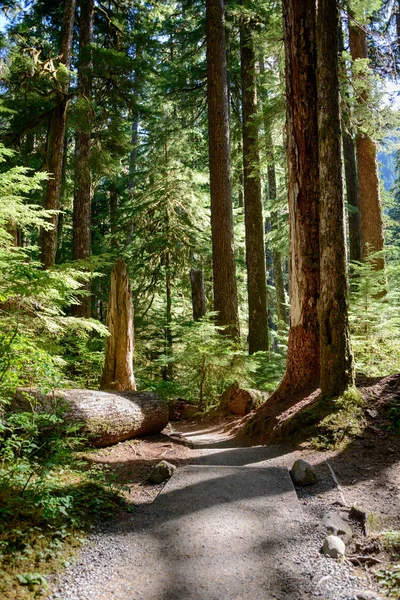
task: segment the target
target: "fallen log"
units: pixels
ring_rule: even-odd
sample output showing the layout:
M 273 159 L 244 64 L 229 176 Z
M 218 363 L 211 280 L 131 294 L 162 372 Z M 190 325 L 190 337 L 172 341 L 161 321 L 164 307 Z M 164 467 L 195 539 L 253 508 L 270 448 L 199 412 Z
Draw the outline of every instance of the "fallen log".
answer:
M 55 400 L 66 408 L 63 416 L 67 422 L 73 422 L 82 423 L 82 430 L 87 436 L 90 443 L 95 446 L 106 446 L 142 435 L 157 434 L 168 424 L 168 406 L 166 401 L 158 395 L 152 392 L 127 391 L 123 392 L 86 390 L 82 389 L 69 389 L 57 390 L 45 396 L 36 390 L 19 389 L 16 393 L 10 407 L 10 411 L 39 411 L 54 410 Z

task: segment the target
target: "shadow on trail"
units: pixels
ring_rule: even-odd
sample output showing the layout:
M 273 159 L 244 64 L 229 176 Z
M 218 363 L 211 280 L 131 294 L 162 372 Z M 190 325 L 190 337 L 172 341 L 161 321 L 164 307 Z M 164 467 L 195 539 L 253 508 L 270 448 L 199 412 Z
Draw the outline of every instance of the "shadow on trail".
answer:
M 179 470 L 152 505 L 142 506 L 130 517 L 120 524 L 117 554 L 134 572 L 122 595 L 117 597 L 126 600 L 136 599 L 151 600 L 204 600 L 241 599 L 268 600 L 274 598 L 295 600 L 306 597 L 303 592 L 309 591 L 309 578 L 305 577 L 299 558 L 304 549 L 304 539 L 301 533 L 305 521 L 287 471 L 276 467 L 255 467 L 187 466 Z M 110 526 L 109 535 L 116 535 Z

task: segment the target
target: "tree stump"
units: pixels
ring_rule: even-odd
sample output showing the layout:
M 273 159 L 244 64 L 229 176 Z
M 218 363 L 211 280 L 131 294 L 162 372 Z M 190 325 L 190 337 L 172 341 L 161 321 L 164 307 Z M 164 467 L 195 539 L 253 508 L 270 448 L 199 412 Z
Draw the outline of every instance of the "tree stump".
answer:
M 53 411 L 57 403 L 65 407 L 64 419 L 68 422 L 82 423 L 82 430 L 87 436 L 90 443 L 95 446 L 106 446 L 142 435 L 157 434 L 168 424 L 169 414 L 167 402 L 155 393 L 130 391 L 122 392 L 109 392 L 79 389 L 71 389 L 57 390 L 53 393 L 45 395 L 35 390 L 28 390 L 20 389 L 16 393 L 10 406 L 10 411 L 32 411 L 32 405 L 36 411 Z
M 107 319 L 106 323 L 110 333 L 106 341 L 106 356 L 100 386 L 101 390 L 117 390 L 121 391 L 136 390 L 133 368 L 134 340 L 133 309 L 130 284 L 125 263 L 121 257 L 117 259 L 111 275 L 111 287 L 109 299 Z

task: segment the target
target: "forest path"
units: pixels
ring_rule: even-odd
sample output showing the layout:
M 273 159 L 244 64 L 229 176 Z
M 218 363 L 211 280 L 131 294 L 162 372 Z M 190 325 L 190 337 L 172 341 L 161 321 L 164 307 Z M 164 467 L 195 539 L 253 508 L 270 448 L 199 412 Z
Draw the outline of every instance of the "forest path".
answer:
M 79 561 L 67 574 L 53 598 L 83 600 L 302 600 L 322 597 L 326 600 L 353 600 L 357 581 L 349 569 L 319 554 L 321 535 L 300 503 L 286 467 L 278 466 L 279 450 L 273 447 L 215 448 L 193 451 L 192 463 L 180 467 L 153 503 L 137 507 L 134 513 L 98 530 L 91 538 L 91 544 L 85 548 Z M 209 431 L 209 438 L 200 440 L 202 433 L 187 435 L 202 447 L 229 443 L 222 433 Z

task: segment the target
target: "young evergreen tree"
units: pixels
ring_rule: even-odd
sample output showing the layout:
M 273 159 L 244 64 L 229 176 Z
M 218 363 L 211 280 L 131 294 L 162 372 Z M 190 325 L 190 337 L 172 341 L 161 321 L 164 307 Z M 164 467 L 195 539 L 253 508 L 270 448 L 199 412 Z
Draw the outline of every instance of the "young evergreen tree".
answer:
M 214 309 L 218 314 L 217 320 L 219 325 L 227 326 L 225 332 L 236 340 L 239 336 L 239 325 L 236 274 L 234 254 L 233 223 L 231 189 L 229 123 L 224 14 L 223 0 L 206 0 L 207 76 L 208 124 L 211 207 L 211 216 L 213 264 Z
M 348 317 L 348 301 L 346 251 L 344 225 L 344 214 L 341 153 L 338 60 L 338 8 L 336 0 L 319 0 L 317 16 L 317 67 L 319 168 L 320 206 L 319 210 L 320 274 L 319 316 L 320 330 L 320 385 L 322 394 L 332 397 L 338 396 L 354 383 L 353 359 L 350 344 Z
M 253 35 L 254 24 L 242 16 L 240 28 L 241 77 L 242 95 L 242 113 L 244 205 L 246 244 L 247 285 L 248 296 L 249 326 L 248 340 L 249 344 L 249 353 L 268 350 L 268 321 L 266 267 L 264 228 L 264 221 L 262 203 L 258 124 L 257 117 L 256 62 Z

